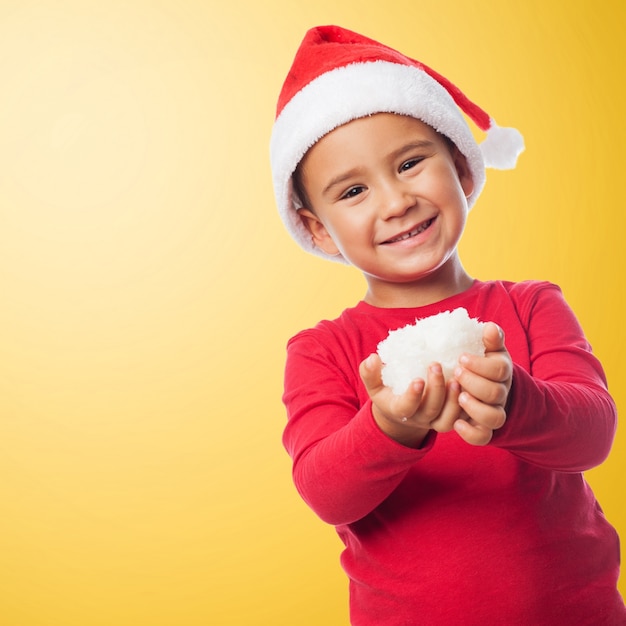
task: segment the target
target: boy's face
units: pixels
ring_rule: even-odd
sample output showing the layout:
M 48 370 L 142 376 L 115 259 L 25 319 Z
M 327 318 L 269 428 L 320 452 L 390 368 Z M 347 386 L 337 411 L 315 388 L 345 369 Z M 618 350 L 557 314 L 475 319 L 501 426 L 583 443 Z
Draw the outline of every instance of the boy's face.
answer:
M 372 292 L 376 288 L 407 284 L 449 275 L 445 270 L 451 264 L 459 264 L 456 248 L 464 228 L 467 212 L 467 196 L 472 192 L 473 184 L 465 159 L 455 147 L 450 148 L 443 138 L 429 126 L 414 118 L 384 113 L 351 121 L 329 133 L 311 148 L 301 163 L 301 181 L 311 206 L 301 210 L 300 215 L 312 234 L 315 244 L 330 255 L 339 254 L 365 274 Z

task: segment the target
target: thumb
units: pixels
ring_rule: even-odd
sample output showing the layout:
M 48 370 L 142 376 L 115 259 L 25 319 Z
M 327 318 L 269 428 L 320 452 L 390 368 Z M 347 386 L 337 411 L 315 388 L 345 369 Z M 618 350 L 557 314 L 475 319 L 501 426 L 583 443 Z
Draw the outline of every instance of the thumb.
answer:
M 377 353 L 371 353 L 360 365 L 359 371 L 362 380 L 367 390 L 370 395 L 377 390 L 383 387 L 382 378 L 382 362 Z
M 486 352 L 497 352 L 505 349 L 505 337 L 504 332 L 498 325 L 493 322 L 487 322 L 483 331 L 483 342 Z

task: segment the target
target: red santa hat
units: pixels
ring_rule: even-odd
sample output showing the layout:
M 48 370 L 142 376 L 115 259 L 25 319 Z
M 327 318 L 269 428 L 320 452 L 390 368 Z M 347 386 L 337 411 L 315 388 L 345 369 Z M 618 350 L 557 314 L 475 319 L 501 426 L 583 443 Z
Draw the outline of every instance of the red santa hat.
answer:
M 296 212 L 301 205 L 293 190 L 292 175 L 307 151 L 320 139 L 335 128 L 355 119 L 382 112 L 396 113 L 417 118 L 452 140 L 466 158 L 473 178 L 474 190 L 468 199 L 469 207 L 474 204 L 485 183 L 485 168 L 512 169 L 525 146 L 521 134 L 513 128 L 499 128 L 487 113 L 471 101 L 451 82 L 425 65 L 373 40 L 338 26 L 319 26 L 307 32 L 298 50 L 279 97 L 270 146 L 270 155 L 275 195 L 281 217 L 292 236 L 305 250 L 326 258 L 342 261 L 342 257 L 330 257 L 312 243 L 311 236 Z M 478 146 L 462 113 L 471 119 L 488 137 Z

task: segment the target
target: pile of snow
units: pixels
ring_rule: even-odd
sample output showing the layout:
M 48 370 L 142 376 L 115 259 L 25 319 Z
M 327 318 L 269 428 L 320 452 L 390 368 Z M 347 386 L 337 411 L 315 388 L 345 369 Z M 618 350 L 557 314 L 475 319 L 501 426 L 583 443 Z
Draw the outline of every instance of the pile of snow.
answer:
M 462 307 L 429 317 L 416 320 L 415 324 L 390 331 L 387 338 L 378 344 L 377 351 L 383 363 L 382 380 L 385 385 L 391 387 L 394 394 L 400 395 L 405 392 L 411 381 L 417 378 L 426 379 L 428 366 L 435 362 L 440 363 L 446 380 L 451 377 L 458 363 L 458 359 L 462 353 L 484 356 L 484 347 L 482 339 L 484 323 L 469 317 L 467 310 Z

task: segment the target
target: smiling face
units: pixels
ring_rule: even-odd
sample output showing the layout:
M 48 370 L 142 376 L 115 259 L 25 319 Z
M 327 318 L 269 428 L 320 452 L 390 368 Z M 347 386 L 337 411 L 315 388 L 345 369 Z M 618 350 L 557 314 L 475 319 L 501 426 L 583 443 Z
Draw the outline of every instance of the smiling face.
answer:
M 467 210 L 467 196 L 472 192 L 473 184 L 465 159 L 459 151 L 429 126 L 414 118 L 392 114 L 383 113 L 352 121 L 328 133 L 310 149 L 299 166 L 299 182 L 309 206 L 299 212 L 316 245 L 328 254 L 340 254 L 364 273 L 369 287 L 366 301 L 379 306 L 407 306 L 407 302 L 442 299 L 466 289 L 471 283 L 458 258 L 457 246 L 465 225 Z

